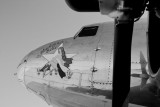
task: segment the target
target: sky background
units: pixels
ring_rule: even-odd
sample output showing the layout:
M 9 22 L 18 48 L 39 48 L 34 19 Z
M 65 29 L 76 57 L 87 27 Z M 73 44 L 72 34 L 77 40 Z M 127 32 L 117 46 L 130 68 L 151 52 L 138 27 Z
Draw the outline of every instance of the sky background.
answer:
M 49 107 L 46 102 L 41 99 L 35 95 L 29 92 L 19 83 L 17 77 L 13 75 L 17 72 L 17 67 L 23 57 L 32 50 L 36 49 L 38 47 L 50 42 L 60 39 L 69 37 L 73 37 L 76 32 L 83 26 L 89 24 L 108 21 L 112 21 L 114 20 L 98 13 L 79 13 L 72 10 L 66 5 L 64 0 L 0 0 L 0 86 L 0 107 Z

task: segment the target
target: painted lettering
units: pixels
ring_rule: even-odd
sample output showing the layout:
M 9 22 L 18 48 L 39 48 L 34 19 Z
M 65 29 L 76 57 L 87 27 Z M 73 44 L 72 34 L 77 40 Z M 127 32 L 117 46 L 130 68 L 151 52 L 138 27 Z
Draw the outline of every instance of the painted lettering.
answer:
M 63 41 L 59 41 L 57 42 L 56 42 L 49 44 L 49 46 L 45 48 L 43 48 L 40 52 L 41 55 L 45 53 L 49 53 L 51 51 L 56 49 L 59 45 L 63 43 Z

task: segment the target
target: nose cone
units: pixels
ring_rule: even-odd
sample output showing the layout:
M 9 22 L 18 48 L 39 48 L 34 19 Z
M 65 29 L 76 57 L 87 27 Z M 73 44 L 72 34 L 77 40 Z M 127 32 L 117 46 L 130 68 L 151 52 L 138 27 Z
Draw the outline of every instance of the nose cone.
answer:
M 24 81 L 24 74 L 25 68 L 25 64 L 21 64 L 18 68 L 17 76 L 19 81 L 22 82 Z
M 38 74 L 38 68 L 41 68 L 47 61 L 47 60 L 40 56 L 39 58 L 39 54 L 36 53 L 40 52 L 36 50 L 34 51 L 33 51 L 26 55 L 22 60 L 17 68 L 18 72 L 17 70 L 17 75 L 19 82 L 20 82 L 24 85 L 27 86 L 28 83 L 35 80 L 33 79 L 41 76 L 39 75 Z
M 22 60 L 24 61 L 20 63 L 18 67 L 17 75 L 19 82 L 22 82 L 20 83 L 24 84 L 24 80 L 25 72 L 26 60 Z

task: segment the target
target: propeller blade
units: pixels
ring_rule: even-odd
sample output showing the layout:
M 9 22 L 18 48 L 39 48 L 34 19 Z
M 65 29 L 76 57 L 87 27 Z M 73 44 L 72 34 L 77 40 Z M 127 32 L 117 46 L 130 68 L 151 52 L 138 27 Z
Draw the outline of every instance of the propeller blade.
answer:
M 114 50 L 113 67 L 113 92 L 112 107 L 128 107 L 128 102 L 127 100 L 129 95 L 130 87 L 130 81 L 131 63 L 131 48 L 132 36 L 134 21 L 132 20 L 119 21 L 115 20 L 115 29 L 114 46 Z M 120 82 L 123 82 L 123 84 L 120 84 Z M 124 66 L 126 67 L 123 67 Z

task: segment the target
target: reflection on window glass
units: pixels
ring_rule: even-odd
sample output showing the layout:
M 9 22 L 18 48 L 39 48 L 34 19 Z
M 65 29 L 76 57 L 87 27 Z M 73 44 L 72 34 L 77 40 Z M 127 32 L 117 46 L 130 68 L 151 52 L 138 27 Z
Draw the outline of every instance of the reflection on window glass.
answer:
M 84 37 L 91 36 L 95 36 L 97 32 L 98 28 L 98 26 L 94 26 L 90 27 L 84 27 L 78 35 L 78 37 Z

